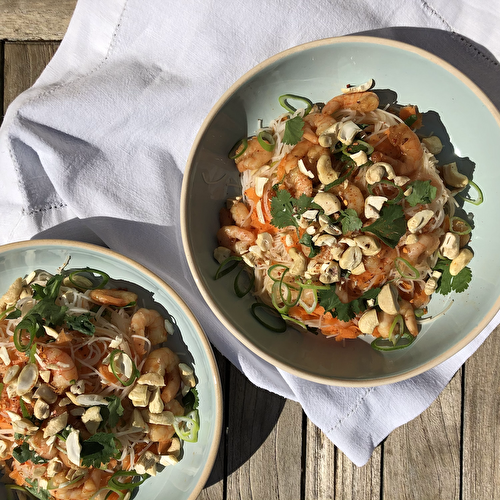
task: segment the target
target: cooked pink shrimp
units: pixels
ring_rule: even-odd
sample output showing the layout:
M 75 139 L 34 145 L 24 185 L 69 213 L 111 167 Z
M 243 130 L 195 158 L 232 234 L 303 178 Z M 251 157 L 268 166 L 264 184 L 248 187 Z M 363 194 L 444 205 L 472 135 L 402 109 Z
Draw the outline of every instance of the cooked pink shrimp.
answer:
M 168 333 L 165 327 L 165 320 L 161 314 L 158 311 L 142 308 L 141 307 L 132 317 L 130 325 L 130 331 L 135 348 L 138 354 L 145 354 L 146 350 L 145 351 L 146 338 L 150 341 L 152 346 L 159 344 L 166 341 L 168 337 Z
M 256 238 L 253 232 L 239 227 L 235 225 L 224 226 L 217 231 L 217 238 L 220 246 L 223 246 L 231 250 L 238 255 L 245 253 L 251 245 L 255 242 Z
M 260 144 L 257 138 L 253 137 L 252 139 L 248 140 L 248 144 L 246 149 L 242 155 L 235 159 L 235 162 L 239 171 L 242 172 L 246 170 L 253 170 L 268 164 L 273 156 L 273 152 L 266 151 Z M 238 153 L 243 149 L 243 144 L 235 151 Z
M 236 202 L 231 206 L 230 211 L 232 218 L 237 226 L 244 228 L 248 228 L 251 227 L 251 223 L 250 212 L 247 206 L 242 202 Z
M 102 305 L 110 305 L 120 307 L 124 307 L 132 303 L 135 303 L 138 297 L 135 293 L 124 290 L 112 289 L 96 289 L 91 291 L 89 295 L 92 301 Z
M 60 394 L 67 388 L 77 381 L 79 377 L 77 368 L 71 356 L 60 348 L 44 346 L 39 349 L 39 354 L 42 360 L 45 364 L 45 368 L 51 372 L 50 384 L 53 389 Z
M 180 374 L 178 366 L 180 361 L 178 356 L 172 351 L 164 346 L 150 353 L 147 358 L 142 369 L 142 374 L 153 373 L 157 374 L 164 379 L 165 385 L 162 390 L 161 397 L 165 404 L 166 403 L 170 402 L 178 393 L 180 386 Z
M 405 300 L 400 300 L 399 304 L 400 306 L 399 313 L 403 318 L 406 327 L 410 333 L 414 337 L 418 335 L 418 326 L 412 304 Z M 379 324 L 377 328 L 381 336 L 385 338 L 389 337 L 390 329 L 397 315 L 392 315 L 383 311 L 379 313 Z
M 39 430 L 33 435 L 29 439 L 29 443 L 31 448 L 39 455 L 43 458 L 49 460 L 55 457 L 59 454 L 59 451 L 55 445 L 48 445 L 46 440 L 43 436 L 45 431 Z
M 438 229 L 432 232 L 426 233 L 417 236 L 417 242 L 405 245 L 402 250 L 403 256 L 406 256 L 414 265 L 422 262 L 436 251 L 440 243 L 440 237 L 443 233 L 443 229 Z
M 306 139 L 315 144 L 318 144 L 318 138 L 322 133 L 337 121 L 331 116 L 318 112 L 315 113 L 310 113 L 304 117 L 303 138 Z
M 106 485 L 110 475 L 99 469 L 92 469 L 89 474 L 84 477 L 81 482 L 77 482 L 75 486 L 51 490 L 52 493 L 57 500 L 87 500 L 97 493 L 98 490 Z
M 334 194 L 340 197 L 345 208 L 350 208 L 355 210 L 358 216 L 361 216 L 364 212 L 364 206 L 365 200 L 363 195 L 360 189 L 356 185 L 348 181 L 333 187 L 330 191 Z
M 327 115 L 331 115 L 341 109 L 349 109 L 359 111 L 365 113 L 375 110 L 379 104 L 379 98 L 374 92 L 357 92 L 355 93 L 341 94 L 331 99 L 323 108 L 322 113 Z
M 312 195 L 313 187 L 312 179 L 304 174 L 296 167 L 289 172 L 284 178 L 284 186 L 295 198 L 299 198 L 303 194 L 310 197 Z

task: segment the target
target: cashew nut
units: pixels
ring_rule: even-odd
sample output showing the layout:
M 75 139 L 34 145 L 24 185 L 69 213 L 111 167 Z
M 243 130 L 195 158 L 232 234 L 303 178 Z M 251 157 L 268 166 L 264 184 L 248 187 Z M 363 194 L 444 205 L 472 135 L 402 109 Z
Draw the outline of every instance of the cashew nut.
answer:
M 327 234 L 322 234 L 314 242 L 316 246 L 332 246 L 336 244 L 336 239 L 333 235 Z
M 374 329 L 379 325 L 378 315 L 376 309 L 370 309 L 365 311 L 359 320 L 358 325 L 361 332 L 365 334 L 372 334 Z
M 456 234 L 448 231 L 445 235 L 444 240 L 440 248 L 442 255 L 447 258 L 452 260 L 459 256 L 460 248 L 460 236 Z
M 331 284 L 340 281 L 340 273 L 339 264 L 335 262 L 329 262 L 321 268 L 322 273 L 320 274 L 319 281 L 325 284 Z
M 356 246 L 348 247 L 341 257 L 339 261 L 340 267 L 347 270 L 352 270 L 356 268 L 362 261 L 362 252 L 360 248 Z
M 459 272 L 463 270 L 472 259 L 473 255 L 472 251 L 466 248 L 463 248 L 455 259 L 453 259 L 450 265 L 450 274 L 455 277 Z
M 354 238 L 357 245 L 365 256 L 372 256 L 377 254 L 381 251 L 381 246 L 378 240 L 375 236 L 367 235 L 361 235 Z
M 344 94 L 360 92 L 364 92 L 370 89 L 374 86 L 375 83 L 373 79 L 371 79 L 366 82 L 357 86 L 349 86 L 345 88 L 341 88 L 341 92 Z
M 323 154 L 319 159 L 317 163 L 317 169 L 318 177 L 321 183 L 325 185 L 329 184 L 334 181 L 338 179 L 338 173 L 332 168 L 331 157 L 327 154 Z
M 379 213 L 383 205 L 389 198 L 382 196 L 374 196 L 370 195 L 365 199 L 364 208 L 364 213 L 366 218 L 369 219 L 373 218 L 375 219 L 380 217 Z
M 396 177 L 393 167 L 389 163 L 383 162 L 377 162 L 370 166 L 367 170 L 365 176 L 367 183 L 372 184 L 379 182 L 386 176 L 390 181 Z
M 442 151 L 443 147 L 441 140 L 436 136 L 429 136 L 431 137 L 426 137 L 422 139 L 422 143 L 426 146 L 429 152 L 434 155 L 438 154 Z
M 324 211 L 325 215 L 330 215 L 340 211 L 341 207 L 341 203 L 339 199 L 333 194 L 328 192 L 320 192 L 315 195 L 313 202 L 319 205 Z
M 415 233 L 422 229 L 429 221 L 434 215 L 434 211 L 426 209 L 421 211 L 417 213 L 407 221 L 407 225 L 408 229 L 411 233 Z
M 396 288 L 391 284 L 387 282 L 382 288 L 378 296 L 378 304 L 381 309 L 385 312 L 389 314 L 394 315 L 399 312 L 398 293 Z
M 456 188 L 465 188 L 470 180 L 466 176 L 458 172 L 457 166 L 455 162 L 441 166 L 441 170 L 446 184 Z
M 303 274 L 306 269 L 307 263 L 306 257 L 294 247 L 293 247 L 288 250 L 288 255 L 292 258 L 293 262 L 292 266 L 290 267 L 289 271 L 291 275 L 299 275 Z

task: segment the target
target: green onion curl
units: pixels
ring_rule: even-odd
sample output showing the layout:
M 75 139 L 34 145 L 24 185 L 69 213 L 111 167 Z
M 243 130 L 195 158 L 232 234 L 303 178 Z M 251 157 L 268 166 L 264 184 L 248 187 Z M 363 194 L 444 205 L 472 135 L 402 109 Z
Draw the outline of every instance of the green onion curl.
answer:
M 420 279 L 420 272 L 407 260 L 401 257 L 396 257 L 394 260 L 394 264 L 397 271 L 403 279 L 414 280 Z M 406 266 L 413 274 L 413 275 L 408 274 L 403 271 L 402 266 Z
M 263 130 L 257 135 L 257 139 L 262 148 L 268 152 L 272 152 L 274 149 L 275 145 L 275 141 L 273 136 L 269 131 L 265 130 Z
M 140 373 L 131 357 L 123 351 L 119 349 L 114 349 L 110 354 L 109 365 L 114 375 L 121 384 L 126 387 L 131 385 L 140 375 Z M 118 353 L 120 353 L 125 356 L 129 359 L 132 365 L 132 373 L 129 379 L 123 380 L 118 376 L 122 373 L 119 373 L 115 364 L 115 358 Z
M 309 114 L 313 106 L 313 102 L 309 99 L 305 97 L 292 94 L 284 94 L 279 97 L 279 101 L 280 105 L 288 111 L 288 112 L 293 113 L 298 110 L 287 101 L 291 99 L 304 102 L 306 104 L 306 108 L 305 115 Z
M 461 236 L 464 235 L 468 234 L 472 231 L 472 227 L 471 226 L 468 222 L 461 218 L 457 216 L 454 216 L 450 218 L 450 232 L 454 233 Z M 457 223 L 462 224 L 466 227 L 463 231 L 458 231 L 454 229 L 454 222 L 459 222 Z
M 108 274 L 100 270 L 88 268 L 84 268 L 72 271 L 68 276 L 69 280 L 75 287 L 85 289 L 91 290 L 96 289 L 102 289 L 108 282 L 110 278 Z M 83 273 L 96 274 L 101 277 L 101 281 L 95 286 L 86 287 L 76 281 L 76 276 L 77 276 Z
M 254 303 L 251 307 L 251 313 L 254 318 L 262 325 L 266 328 L 274 332 L 278 333 L 282 333 L 286 331 L 287 327 L 287 323 L 281 316 L 277 316 L 277 311 L 272 307 L 266 304 L 262 303 Z M 268 316 L 273 316 L 277 321 L 278 326 L 274 326 L 269 322 L 268 322 L 256 312 L 262 310 L 267 312 Z
M 229 273 L 237 267 L 242 258 L 238 256 L 230 256 L 222 262 L 216 272 L 215 276 L 215 280 L 219 279 Z
M 228 154 L 228 158 L 233 160 L 243 155 L 246 150 L 248 146 L 248 142 L 247 138 L 242 138 L 235 143 Z M 239 153 L 236 153 L 241 144 L 243 147 Z
M 376 350 L 385 352 L 398 350 L 406 348 L 410 346 L 414 342 L 415 338 L 409 332 L 404 332 L 397 340 L 396 345 L 388 339 L 380 337 L 376 338 L 371 344 L 371 347 Z
M 469 180 L 468 184 L 470 185 L 476 190 L 477 194 L 477 198 L 475 199 L 468 198 L 460 196 L 460 198 L 464 201 L 472 204 L 478 206 L 482 204 L 484 200 L 484 197 L 482 191 L 476 183 L 471 180 Z
M 398 193 L 395 197 L 386 201 L 387 204 L 395 204 L 402 200 L 404 196 L 404 193 L 401 187 L 397 186 L 391 181 L 384 179 L 372 185 L 368 184 L 367 188 L 371 196 L 372 195 L 378 196 L 374 191 L 374 187 L 382 185 L 386 185 L 396 189 Z M 385 196 L 385 192 L 383 195 Z

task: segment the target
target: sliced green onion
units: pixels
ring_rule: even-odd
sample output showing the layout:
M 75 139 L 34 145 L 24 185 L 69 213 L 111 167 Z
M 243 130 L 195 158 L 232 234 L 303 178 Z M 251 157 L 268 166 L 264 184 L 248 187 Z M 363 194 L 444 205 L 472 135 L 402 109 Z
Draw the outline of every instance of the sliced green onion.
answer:
M 416 122 L 418 118 L 416 114 L 413 114 L 409 116 L 404 122 L 407 126 L 411 128 L 415 122 Z
M 236 276 L 234 283 L 234 290 L 237 296 L 241 298 L 248 294 L 252 290 L 255 279 L 255 274 L 252 272 L 249 276 L 244 267 L 242 267 Z M 242 289 L 240 286 L 240 277 L 242 273 L 248 277 L 249 283 L 247 288 Z
M 385 352 L 403 349 L 408 347 L 414 342 L 415 338 L 409 332 L 404 332 L 398 340 L 396 344 L 394 344 L 388 339 L 380 337 L 376 338 L 371 344 L 371 347 L 376 350 Z
M 11 312 L 15 309 L 15 306 L 11 306 L 1 313 L 0 314 L 0 322 L 5 317 Z
M 228 154 L 229 159 L 235 159 L 241 156 L 246 150 L 248 146 L 248 142 L 247 138 L 242 138 L 235 143 Z M 243 147 L 239 153 L 236 153 L 241 144 Z
M 279 97 L 279 102 L 281 106 L 291 113 L 293 113 L 298 110 L 287 101 L 291 99 L 304 102 L 306 104 L 306 108 L 305 115 L 309 114 L 313 106 L 313 102 L 309 99 L 305 97 L 300 96 L 291 94 L 284 94 Z
M 31 414 L 28 412 L 27 408 L 23 399 L 21 398 L 19 401 L 21 411 L 23 418 L 29 419 L 31 418 Z
M 307 329 L 307 325 L 303 322 L 285 314 L 281 314 L 282 318 L 288 323 L 292 323 L 292 327 L 293 325 L 297 325 L 299 326 L 303 329 Z
M 263 149 L 269 152 L 273 152 L 275 145 L 275 141 L 273 136 L 269 131 L 265 130 L 260 132 L 257 136 L 257 139 L 259 143 Z
M 113 488 L 106 486 L 97 491 L 94 495 L 91 496 L 89 500 L 93 500 L 97 497 L 103 492 L 109 490 L 104 499 L 107 500 L 112 493 L 116 493 L 118 495 L 119 499 L 119 500 L 123 500 L 125 498 L 125 494 L 122 492 Z
M 416 280 L 420 279 L 420 272 L 407 260 L 401 257 L 396 257 L 394 260 L 395 267 L 398 272 L 403 279 Z M 401 267 L 405 266 L 414 274 L 412 275 L 404 272 L 403 268 Z
M 274 281 L 281 281 L 284 274 L 289 271 L 289 267 L 286 266 L 282 264 L 273 264 L 275 265 L 270 266 L 267 272 L 269 277 Z M 281 275 L 274 277 L 273 275 L 273 271 L 278 270 L 277 272 L 279 273 L 279 269 L 283 269 L 283 273 Z
M 313 297 L 312 304 L 309 304 L 305 302 L 302 298 L 299 300 L 299 304 L 308 314 L 312 314 L 316 308 L 318 303 L 318 299 L 317 292 L 316 288 L 308 287 L 307 290 L 311 290 Z
M 31 498 L 36 499 L 36 497 L 30 492 L 25 488 L 16 484 L 5 484 L 4 486 L 6 490 L 7 494 L 7 500 L 14 500 L 13 490 L 14 491 L 19 491 L 27 495 Z
M 237 256 L 231 256 L 222 262 L 216 272 L 214 280 L 215 279 L 216 280 L 224 276 L 236 268 L 239 263 L 242 259 L 241 257 Z M 226 265 L 230 263 L 232 263 L 228 266 Z
M 108 486 L 120 490 L 133 489 L 142 484 L 150 477 L 146 474 L 142 475 L 134 471 L 119 470 L 115 472 L 108 482 Z M 125 483 L 118 480 L 119 477 L 126 478 L 140 478 L 139 481 L 129 482 Z
M 178 437 L 184 441 L 191 442 L 197 442 L 198 438 L 198 432 L 200 427 L 199 423 L 199 419 L 197 410 L 193 410 L 185 416 L 178 416 L 174 417 L 174 421 L 173 426 L 176 433 Z
M 21 352 L 27 352 L 30 348 L 33 342 L 35 337 L 35 333 L 33 330 L 29 331 L 30 337 L 29 342 L 25 344 L 23 344 L 21 335 L 24 330 L 22 329 L 17 329 L 17 326 L 14 332 L 13 339 L 13 340 L 17 350 Z
M 289 298 L 291 296 L 289 287 L 286 283 L 284 284 L 281 282 L 277 281 L 273 283 L 271 294 L 271 298 L 274 308 L 281 314 L 288 312 L 289 307 L 286 302 L 283 298 L 282 291 L 282 287 L 285 286 Z M 278 304 L 279 299 L 283 305 Z
M 402 316 L 399 313 L 394 319 L 391 325 L 389 332 L 388 339 L 395 345 L 398 341 L 401 336 L 404 332 L 404 321 Z
M 114 375 L 121 384 L 126 387 L 131 385 L 134 381 L 140 374 L 134 362 L 130 356 L 122 350 L 118 349 L 114 349 L 110 354 L 109 365 Z M 119 375 L 124 375 L 118 371 L 118 367 L 115 364 L 115 358 L 118 353 L 120 353 L 125 356 L 129 359 L 132 366 L 132 373 L 129 379 L 125 380 L 122 380 Z
M 354 154 L 360 151 L 364 151 L 367 155 L 371 155 L 375 149 L 367 142 L 357 139 L 351 144 L 349 145 L 344 145 L 341 149 L 344 153 L 349 155 Z
M 30 363 L 35 363 L 36 361 L 35 355 L 36 353 L 36 348 L 37 344 L 35 343 L 33 343 L 30 349 L 30 353 L 29 358 Z
M 484 197 L 482 191 L 476 183 L 475 183 L 471 180 L 469 180 L 468 184 L 472 186 L 477 192 L 477 198 L 475 199 L 467 198 L 460 196 L 460 198 L 466 202 L 473 204 L 477 206 L 483 203 L 484 199 Z
M 72 284 L 79 288 L 88 289 L 90 290 L 95 289 L 100 289 L 104 287 L 108 282 L 110 278 L 108 274 L 100 270 L 93 269 L 89 268 L 84 268 L 78 270 L 72 271 L 68 276 L 68 277 Z M 92 274 L 96 274 L 101 277 L 101 281 L 96 286 L 88 287 L 83 286 L 76 280 L 76 276 L 84 273 Z
M 401 187 L 397 186 L 392 182 L 388 180 L 384 179 L 382 179 L 382 180 L 372 185 L 368 184 L 367 187 L 368 190 L 371 195 L 376 195 L 378 194 L 374 193 L 374 188 L 379 185 L 383 184 L 388 185 L 394 188 L 398 191 L 398 193 L 395 198 L 389 199 L 385 202 L 388 204 L 393 204 L 397 203 L 403 199 L 404 195 L 404 193 Z M 384 195 L 385 197 L 385 192 Z
M 472 228 L 468 222 L 461 218 L 456 216 L 454 216 L 450 218 L 450 231 L 458 235 L 464 235 L 469 234 L 472 230 Z M 454 222 L 456 222 L 461 225 L 465 226 L 465 229 L 461 231 L 458 231 L 454 229 Z
M 287 328 L 287 324 L 281 316 L 277 316 L 276 313 L 277 311 L 269 305 L 262 303 L 253 303 L 251 309 L 251 313 L 256 320 L 262 325 L 268 329 L 274 332 L 280 333 L 285 332 Z M 257 312 L 260 309 L 265 310 L 268 314 L 268 316 L 273 316 L 277 321 L 278 326 L 274 326 L 269 322 L 259 316 Z

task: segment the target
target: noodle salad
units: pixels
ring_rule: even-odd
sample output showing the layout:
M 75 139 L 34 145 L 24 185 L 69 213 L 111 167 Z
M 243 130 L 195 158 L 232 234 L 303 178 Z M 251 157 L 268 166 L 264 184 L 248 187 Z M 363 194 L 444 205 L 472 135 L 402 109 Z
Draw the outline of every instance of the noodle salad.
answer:
M 458 170 L 456 162 L 440 166 L 435 156 L 444 147 L 437 136 L 423 137 L 418 135 L 423 116 L 414 105 L 380 108 L 378 93 L 371 91 L 374 81 L 356 87 L 349 86 L 325 104 L 314 104 L 307 98 L 294 95 L 280 96 L 280 103 L 287 111 L 264 128 L 260 122 L 256 135 L 239 141 L 229 153 L 240 173 L 242 195 L 229 199 L 220 212 L 220 225 L 214 257 L 220 264 L 215 279 L 221 278 L 237 266 L 241 267 L 233 286 L 240 297 L 251 291 L 258 301 L 251 307 L 254 318 L 272 330 L 283 331 L 290 325 L 340 340 L 366 335 L 373 336 L 372 346 L 379 350 L 393 350 L 409 346 L 418 334 L 420 324 L 431 319 L 422 317 L 433 293 L 463 292 L 468 287 L 472 274 L 468 265 L 474 255 L 469 246 L 472 228 L 471 217 L 460 208 L 459 199 L 476 204 L 483 202 L 479 186 Z M 462 192 L 467 188 L 476 189 L 479 198 L 473 200 Z M 302 103 L 297 110 L 290 101 Z
M 173 324 L 155 310 L 138 307 L 138 294 L 123 289 L 105 288 L 110 278 L 105 272 L 88 268 L 66 271 L 63 266 L 55 276 L 41 269 L 15 280 L 0 300 L 0 465 L 4 473 L 3 481 L 10 497 L 15 493 L 20 499 L 29 496 L 44 500 L 59 499 L 124 500 L 130 497 L 134 489 L 149 477 L 156 475 L 158 466 L 174 465 L 182 458 L 182 441 L 196 442 L 199 428 L 198 401 L 195 376 L 192 368 L 180 360 L 178 355 L 163 345 L 174 332 Z

